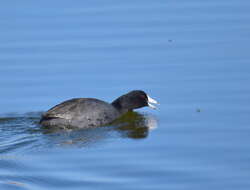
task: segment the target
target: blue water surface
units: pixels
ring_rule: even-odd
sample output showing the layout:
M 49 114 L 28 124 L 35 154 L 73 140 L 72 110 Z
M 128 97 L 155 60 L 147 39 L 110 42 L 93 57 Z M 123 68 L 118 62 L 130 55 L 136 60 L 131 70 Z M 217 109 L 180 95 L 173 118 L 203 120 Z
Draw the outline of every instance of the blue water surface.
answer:
M 29 189 L 33 190 L 48 189 L 67 189 L 76 190 L 80 189 L 137 190 L 248 190 L 250 186 L 250 154 L 249 150 L 250 138 L 250 95 L 250 37 L 250 2 L 239 0 L 203 1 L 193 0 L 187 1 L 153 0 L 101 1 L 19 1 L 15 0 L 2 2 L 0 8 L 0 84 L 1 88 L 0 99 L 0 188 L 5 190 L 14 189 Z M 160 102 L 159 110 L 139 109 L 131 122 L 124 126 L 113 125 L 94 129 L 48 132 L 37 125 L 42 113 L 62 101 L 75 97 L 94 97 L 110 102 L 119 96 L 133 89 L 141 89 Z

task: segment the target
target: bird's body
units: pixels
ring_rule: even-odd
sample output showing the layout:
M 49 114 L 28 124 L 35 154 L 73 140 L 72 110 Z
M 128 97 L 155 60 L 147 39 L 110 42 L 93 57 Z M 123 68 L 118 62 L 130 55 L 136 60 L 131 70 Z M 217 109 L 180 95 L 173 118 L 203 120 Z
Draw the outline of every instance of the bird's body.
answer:
M 63 102 L 53 107 L 43 114 L 42 118 L 40 121 L 41 125 L 51 127 L 49 126 L 68 127 L 66 126 L 81 128 L 89 128 L 108 124 L 118 118 L 123 114 L 132 109 L 132 107 L 137 108 L 149 105 L 142 101 L 142 97 L 133 101 L 133 95 L 131 100 L 131 95 L 127 94 L 122 96 L 115 100 L 112 104 L 93 98 L 76 98 L 69 100 Z

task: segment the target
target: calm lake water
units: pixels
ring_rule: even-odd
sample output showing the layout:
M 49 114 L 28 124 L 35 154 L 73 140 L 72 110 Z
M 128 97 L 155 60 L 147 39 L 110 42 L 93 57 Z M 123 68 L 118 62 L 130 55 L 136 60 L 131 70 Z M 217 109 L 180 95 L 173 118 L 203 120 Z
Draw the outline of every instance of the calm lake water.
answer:
M 102 1 L 15 1 L 2 2 L 0 8 L 0 89 L 0 189 L 28 189 L 32 190 L 51 189 L 67 189 L 76 190 L 80 189 L 137 190 L 246 190 L 250 189 L 250 153 L 249 149 L 250 139 L 250 52 L 250 2 L 241 0 L 235 1 L 225 0 L 199 1 L 195 0 L 185 1 L 158 1 L 138 0 L 116 1 L 112 0 Z M 94 129 L 50 132 L 43 130 L 38 124 L 41 113 L 64 100 L 76 97 L 95 97 L 109 102 L 132 89 L 141 89 L 160 102 L 159 110 L 144 108 L 131 115 L 126 116 L 124 125 L 113 125 Z

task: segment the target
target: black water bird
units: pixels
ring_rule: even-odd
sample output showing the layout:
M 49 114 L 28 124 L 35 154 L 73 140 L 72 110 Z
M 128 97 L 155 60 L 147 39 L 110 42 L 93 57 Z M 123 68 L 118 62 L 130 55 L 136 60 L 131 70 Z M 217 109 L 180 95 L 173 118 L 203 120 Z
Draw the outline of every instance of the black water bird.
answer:
M 112 122 L 120 117 L 124 114 L 135 109 L 143 107 L 148 106 L 156 110 L 156 107 L 152 104 L 158 104 L 157 101 L 149 97 L 144 91 L 139 90 L 135 90 L 121 96 L 112 102 L 111 104 L 94 98 L 76 98 L 69 100 L 63 102 L 53 107 L 43 114 L 41 119 L 40 124 L 47 127 L 51 127 L 55 126 L 64 128 L 67 127 L 84 128 L 88 128 L 106 125 Z

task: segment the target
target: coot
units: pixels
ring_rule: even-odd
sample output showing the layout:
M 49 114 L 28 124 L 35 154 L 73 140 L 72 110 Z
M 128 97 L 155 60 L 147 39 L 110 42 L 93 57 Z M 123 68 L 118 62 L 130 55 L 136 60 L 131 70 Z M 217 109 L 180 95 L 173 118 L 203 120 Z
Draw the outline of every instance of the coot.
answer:
M 156 109 L 156 107 L 152 104 L 157 104 L 157 101 L 149 97 L 144 91 L 139 90 L 135 90 L 121 96 L 112 102 L 111 104 L 94 98 L 76 98 L 69 100 L 63 102 L 53 107 L 43 114 L 41 119 L 40 124 L 47 127 L 51 127 L 55 126 L 62 127 L 69 127 L 86 128 L 95 127 L 108 124 L 110 123 L 124 114 L 129 111 L 146 106 Z

